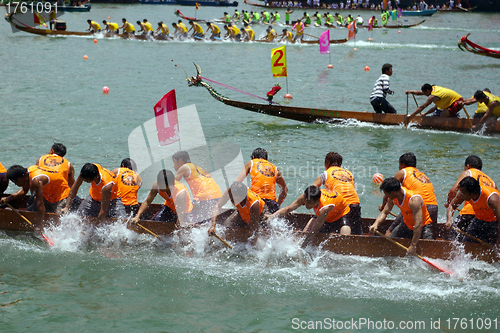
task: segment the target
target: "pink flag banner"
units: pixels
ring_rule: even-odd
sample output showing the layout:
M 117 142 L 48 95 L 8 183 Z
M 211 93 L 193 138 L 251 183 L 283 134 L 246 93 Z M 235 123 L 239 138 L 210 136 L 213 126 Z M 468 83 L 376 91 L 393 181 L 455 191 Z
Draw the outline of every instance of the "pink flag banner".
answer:
M 179 124 L 178 123 L 176 99 L 175 90 L 172 90 L 169 92 L 160 99 L 154 107 L 155 116 L 158 139 L 161 146 L 165 146 L 171 144 L 180 140 Z
M 326 30 L 326 31 L 322 33 L 319 39 L 320 50 L 320 54 L 330 54 L 330 37 L 329 30 Z
M 374 19 L 372 17 L 369 21 L 368 27 L 368 31 L 372 31 L 373 29 L 373 25 L 374 21 L 373 23 Z

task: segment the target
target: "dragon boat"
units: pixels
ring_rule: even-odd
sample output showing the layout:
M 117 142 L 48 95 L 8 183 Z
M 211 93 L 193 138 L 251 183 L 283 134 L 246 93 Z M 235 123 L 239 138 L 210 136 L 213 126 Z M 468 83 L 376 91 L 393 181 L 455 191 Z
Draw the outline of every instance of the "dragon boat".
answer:
M 334 233 L 317 233 L 309 244 L 331 252 L 346 255 L 354 255 L 372 257 L 401 257 L 406 255 L 406 251 L 383 238 L 369 233 L 368 228 L 374 222 L 374 218 L 362 218 L 364 235 L 342 235 Z M 467 255 L 474 259 L 489 262 L 498 262 L 500 259 L 493 249 L 480 243 L 459 243 L 448 240 L 449 230 L 445 228 L 444 224 L 436 224 L 436 240 L 419 240 L 417 253 L 428 258 L 449 260 L 457 255 Z M 35 234 L 35 229 L 25 219 L 36 221 L 37 213 L 24 211 L 28 197 L 11 203 L 17 211 L 7 208 L 0 208 L 0 229 L 9 236 L 15 236 L 21 234 Z M 207 226 L 198 224 L 189 224 L 178 228 L 175 223 L 167 222 L 157 222 L 149 220 L 142 220 L 137 224 L 128 223 L 127 219 L 121 220 L 109 218 L 104 224 L 122 223 L 126 224 L 127 228 L 138 233 L 157 236 L 161 239 L 183 231 L 188 232 L 196 228 L 208 228 Z M 224 239 L 231 244 L 246 243 L 254 234 L 250 228 L 243 226 L 231 226 L 216 229 Z M 302 230 L 313 215 L 307 214 L 291 214 L 286 218 L 289 235 L 297 240 L 300 245 L 305 237 Z M 282 228 L 275 230 L 271 225 L 259 229 L 256 236 L 265 239 L 284 232 Z M 62 216 L 47 212 L 47 217 L 43 224 L 45 229 L 57 226 L 61 223 Z M 142 216 L 149 218 L 162 207 L 158 204 L 152 204 Z M 87 226 L 99 226 L 96 219 L 91 217 L 80 217 L 80 221 Z M 219 215 L 218 223 L 222 223 L 234 210 L 230 209 Z M 387 220 L 378 227 L 380 232 L 385 232 L 392 221 Z M 394 239 L 408 247 L 411 239 Z
M 462 51 L 466 51 L 479 55 L 491 57 L 495 58 L 500 59 L 500 51 L 486 48 L 472 42 L 468 39 L 470 33 L 458 40 L 458 46 Z
M 408 125 L 417 127 L 423 129 L 431 129 L 447 131 L 468 132 L 472 130 L 472 125 L 477 124 L 480 119 L 422 116 L 417 116 L 411 119 L 409 125 L 404 114 L 389 114 L 377 113 L 366 111 L 348 111 L 324 109 L 308 107 L 301 107 L 285 106 L 275 102 L 270 102 L 266 104 L 253 103 L 233 100 L 222 95 L 215 90 L 207 83 L 202 80 L 207 79 L 201 76 L 201 69 L 198 65 L 194 64 L 197 70 L 197 75 L 186 79 L 190 87 L 194 86 L 206 88 L 212 97 L 225 104 L 234 107 L 254 112 L 308 123 L 319 122 L 333 122 L 335 123 L 344 122 L 350 119 L 358 121 L 382 125 L 397 126 L 403 126 Z M 500 121 L 496 121 L 495 123 L 488 127 L 488 133 L 500 133 Z

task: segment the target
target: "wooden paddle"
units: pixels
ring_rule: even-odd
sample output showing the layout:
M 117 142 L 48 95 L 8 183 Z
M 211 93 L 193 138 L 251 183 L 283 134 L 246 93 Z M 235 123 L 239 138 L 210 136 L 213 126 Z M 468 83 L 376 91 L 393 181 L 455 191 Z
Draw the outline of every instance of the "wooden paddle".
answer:
M 312 35 L 304 33 L 304 35 L 306 35 L 314 38 L 319 39 L 319 37 Z
M 417 257 L 431 266 L 442 272 L 447 273 L 445 274 L 451 275 L 452 273 L 440 267 L 426 259 L 421 256 L 417 254 L 416 255 Z M 408 248 L 400 243 L 386 236 L 377 230 L 375 233 L 380 236 L 392 243 L 408 251 Z
M 156 237 L 157 238 L 159 238 L 159 236 L 150 230 L 138 223 L 136 223 L 137 225 L 146 231 L 150 234 Z
M 19 212 L 18 210 L 8 203 L 6 203 L 6 207 L 7 206 L 19 216 L 24 220 L 31 226 L 34 227 L 34 226 L 31 221 Z M 41 234 L 42 237 L 49 245 L 54 246 L 54 242 L 47 237 L 42 233 Z
M 406 117 L 408 117 L 409 107 L 409 96 L 407 93 L 407 98 L 406 113 Z M 408 127 L 408 121 L 405 121 L 406 130 Z
M 233 249 L 233 248 L 228 242 L 218 235 L 219 234 L 214 233 L 214 236 L 220 240 L 224 245 L 231 249 Z
M 494 248 L 492 245 L 474 236 L 473 236 L 466 232 L 456 227 L 452 226 L 448 227 L 455 231 L 480 243 L 490 248 Z
M 472 130 L 473 124 L 469 114 L 466 109 L 464 105 L 463 108 L 463 109 L 466 114 L 468 120 L 470 124 Z

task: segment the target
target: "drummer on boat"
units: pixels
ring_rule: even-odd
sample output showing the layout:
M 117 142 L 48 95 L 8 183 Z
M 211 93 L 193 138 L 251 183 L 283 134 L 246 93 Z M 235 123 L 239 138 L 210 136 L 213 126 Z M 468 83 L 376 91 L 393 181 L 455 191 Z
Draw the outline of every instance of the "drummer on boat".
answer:
M 158 173 L 156 182 L 153 185 L 146 199 L 141 205 L 135 217 L 131 219 L 131 223 L 137 223 L 158 194 L 166 200 L 160 210 L 152 217 L 151 221 L 171 222 L 176 223 L 179 228 L 190 222 L 190 213 L 193 209 L 193 207 L 189 193 L 186 187 L 180 182 L 176 180 L 172 171 L 163 169 Z
M 411 242 L 408 248 L 407 254 L 412 255 L 416 255 L 416 249 L 419 239 L 434 239 L 433 230 L 433 224 L 429 213 L 421 195 L 402 186 L 398 179 L 392 177 L 384 180 L 379 189 L 384 192 L 384 197 L 387 197 L 387 202 L 375 221 L 370 227 L 370 232 L 374 233 L 378 228 L 379 224 L 382 223 L 395 205 L 401 209 L 401 215 L 404 221 L 390 235 L 390 237 L 403 238 L 411 238 Z
M 122 21 L 123 25 L 118 29 L 123 29 L 122 32 L 125 35 L 134 35 L 135 33 L 135 27 L 126 20 L 126 18 L 122 18 Z
M 230 200 L 232 204 L 237 208 L 224 222 L 224 225 L 228 225 L 231 223 L 237 223 L 241 221 L 252 230 L 256 231 L 259 227 L 259 222 L 263 220 L 265 215 L 268 213 L 264 200 L 261 198 L 244 184 L 240 182 L 234 182 L 224 193 L 213 209 L 211 226 L 208 231 L 209 235 L 215 235 L 216 231 L 216 222 L 223 206 Z
M 500 193 L 496 188 L 481 185 L 479 181 L 468 175 L 460 181 L 458 187 L 463 196 L 460 198 L 455 198 L 450 204 L 447 209 L 447 220 L 446 225 L 451 227 L 453 218 L 453 213 L 464 200 L 468 201 L 471 205 L 474 213 L 474 217 L 467 228 L 466 232 L 470 235 L 490 244 L 500 247 L 499 229 L 500 211 Z M 472 242 L 473 240 L 466 235 L 463 240 L 467 242 Z
M 459 189 L 459 182 L 466 177 L 472 177 L 480 182 L 480 185 L 490 187 L 497 189 L 497 187 L 495 183 L 489 176 L 482 172 L 482 160 L 478 156 L 470 155 L 465 160 L 464 170 L 460 174 L 456 182 L 450 190 L 448 194 L 447 200 L 444 205 L 447 209 L 452 202 L 463 201 L 463 196 Z M 459 212 L 459 216 L 454 220 L 452 224 L 447 224 L 448 227 L 452 226 L 458 228 L 463 231 L 466 231 L 470 223 L 474 217 L 474 211 L 471 205 L 468 201 L 464 201 L 464 207 Z M 462 234 L 454 234 L 454 238 L 460 241 L 464 240 Z
M 407 89 L 406 94 L 420 95 L 424 95 L 428 97 L 426 101 L 421 105 L 411 114 L 406 119 L 407 123 L 414 117 L 419 114 L 428 106 L 432 103 L 436 105 L 421 115 L 425 116 L 433 112 L 432 116 L 451 117 L 460 117 L 459 112 L 463 107 L 464 100 L 461 95 L 450 89 L 426 83 L 422 86 L 420 91 L 408 90 Z
M 101 28 L 99 24 L 96 22 L 89 19 L 87 21 L 89 25 L 89 28 L 85 31 L 90 31 L 92 33 L 97 33 L 101 32 Z
M 304 206 L 308 209 L 313 209 L 316 215 L 311 218 L 303 230 L 307 235 L 301 247 L 305 248 L 316 232 L 322 232 L 329 233 L 334 232 L 343 235 L 351 235 L 351 226 L 348 217 L 350 210 L 349 206 L 342 195 L 335 191 L 321 189 L 314 185 L 310 185 L 291 205 L 280 209 L 268 218 L 282 217 L 287 215 L 294 211 L 299 207 Z

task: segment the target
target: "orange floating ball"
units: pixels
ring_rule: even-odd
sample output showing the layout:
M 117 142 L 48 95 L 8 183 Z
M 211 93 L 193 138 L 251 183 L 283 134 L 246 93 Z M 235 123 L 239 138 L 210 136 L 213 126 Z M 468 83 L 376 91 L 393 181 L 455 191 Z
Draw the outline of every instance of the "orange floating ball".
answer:
M 399 33 L 401 33 L 400 29 L 398 32 Z
M 375 173 L 372 177 L 372 179 L 373 183 L 377 184 L 381 184 L 384 180 L 384 176 L 383 175 L 379 173 Z
M 108 21 L 110 18 L 110 16 L 108 16 Z
M 331 64 L 330 63 L 327 67 L 327 68 L 332 69 L 335 67 Z
M 364 71 L 369 71 L 370 70 L 369 66 L 365 66 L 364 69 Z
M 94 43 L 97 44 L 98 42 L 98 40 L 96 39 L 94 39 Z
M 84 55 L 83 58 L 84 60 L 88 60 L 88 56 L 86 55 Z
M 110 90 L 108 86 L 104 86 L 102 89 L 103 94 L 109 94 L 109 90 Z
M 285 93 L 284 98 L 289 99 L 293 99 L 291 95 L 292 94 L 286 94 Z

